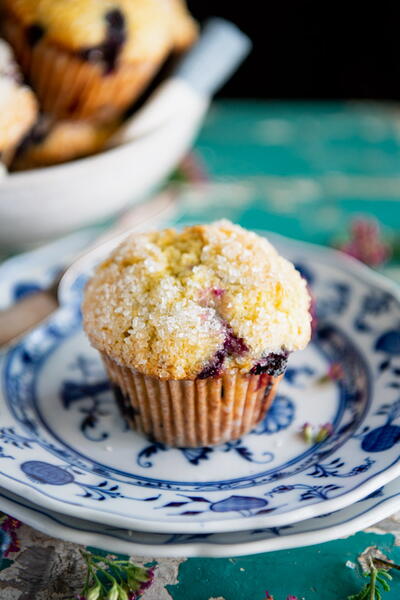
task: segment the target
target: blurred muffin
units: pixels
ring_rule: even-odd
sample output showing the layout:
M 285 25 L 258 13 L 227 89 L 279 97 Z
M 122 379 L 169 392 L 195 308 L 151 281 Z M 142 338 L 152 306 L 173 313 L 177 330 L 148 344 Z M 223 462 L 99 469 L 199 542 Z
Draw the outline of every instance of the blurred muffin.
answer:
M 0 39 L 0 149 L 1 159 L 6 165 L 10 162 L 15 150 L 21 139 L 32 126 L 37 118 L 37 103 L 34 94 L 27 86 L 23 85 L 21 75 L 13 57 L 11 49 L 7 43 Z
M 86 290 L 83 305 L 84 327 L 91 342 L 101 353 L 109 375 L 115 387 L 118 403 L 131 426 L 167 445 L 189 447 L 211 445 L 238 438 L 253 428 L 264 416 L 274 397 L 277 385 L 284 372 L 289 352 L 305 347 L 310 338 L 309 296 L 304 281 L 291 263 L 281 257 L 267 240 L 225 221 L 209 225 L 189 227 L 180 232 L 170 229 L 161 232 L 129 236 L 97 269 Z
M 104 121 L 109 121 L 120 115 L 128 105 L 136 99 L 171 52 L 184 49 L 194 41 L 196 34 L 196 25 L 180 0 L 0 0 L 2 8 L 2 21 L 3 33 L 12 45 L 26 75 L 37 94 L 44 112 L 53 114 L 62 119 L 79 119 L 94 118 Z
M 47 117 L 42 116 L 18 149 L 11 165 L 11 170 L 19 171 L 54 165 L 95 154 L 103 150 L 111 136 L 116 132 L 121 123 L 117 120 L 109 124 L 99 124 L 88 121 L 53 121 Z

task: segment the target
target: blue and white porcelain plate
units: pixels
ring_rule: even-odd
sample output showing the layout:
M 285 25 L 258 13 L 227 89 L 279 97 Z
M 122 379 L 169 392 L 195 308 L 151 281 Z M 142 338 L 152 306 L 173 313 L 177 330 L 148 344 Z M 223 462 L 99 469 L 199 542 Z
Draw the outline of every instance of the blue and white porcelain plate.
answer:
M 400 475 L 400 304 L 397 289 L 355 262 L 335 252 L 273 237 L 281 252 L 295 263 L 308 280 L 317 302 L 318 325 L 314 339 L 305 351 L 293 354 L 275 402 L 264 421 L 251 433 L 240 440 L 214 448 L 168 449 L 126 429 L 113 401 L 101 362 L 82 332 L 79 308 L 82 287 L 93 257 L 67 278 L 62 291 L 63 306 L 54 316 L 7 352 L 1 363 L 2 390 L 0 397 L 0 485 L 54 511 L 75 517 L 143 531 L 185 533 L 248 530 L 252 528 L 281 526 L 341 509 L 363 497 Z M 305 421 L 317 426 L 332 422 L 333 434 L 321 444 L 307 445 L 298 432 Z M 325 377 L 334 364 L 335 379 Z
M 98 547 L 114 553 L 152 557 L 215 557 L 244 555 L 281 550 L 317 544 L 350 535 L 371 526 L 400 510 L 400 480 L 397 479 L 345 509 L 289 525 L 277 527 L 267 527 L 229 533 L 162 534 L 136 531 L 76 518 L 36 505 L 26 499 L 0 488 L 0 509 L 46 534 L 63 540 L 88 546 Z

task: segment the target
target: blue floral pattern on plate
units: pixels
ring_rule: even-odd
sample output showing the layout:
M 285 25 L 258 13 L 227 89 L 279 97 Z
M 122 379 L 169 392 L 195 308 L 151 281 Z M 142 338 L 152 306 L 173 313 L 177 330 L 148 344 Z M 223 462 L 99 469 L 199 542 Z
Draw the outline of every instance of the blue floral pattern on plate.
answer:
M 213 448 L 173 449 L 151 442 L 127 429 L 118 413 L 97 354 L 88 344 L 80 326 L 79 300 L 89 265 L 71 281 L 69 289 L 64 289 L 64 298 L 68 299 L 50 321 L 38 328 L 7 353 L 2 364 L 3 393 L 0 398 L 0 483 L 19 494 L 29 487 L 31 495 L 43 504 L 65 513 L 124 526 L 174 532 L 228 531 L 264 526 L 276 527 L 336 510 L 370 493 L 399 474 L 400 411 L 399 406 L 400 360 L 394 323 L 400 323 L 400 308 L 397 294 L 368 271 L 330 251 L 322 251 L 303 244 L 277 239 L 282 251 L 307 273 L 317 300 L 318 326 L 314 340 L 305 352 L 293 354 L 275 402 L 266 418 L 245 438 Z M 307 447 L 298 432 L 305 420 L 317 425 L 330 421 L 333 425 L 333 435 L 321 443 Z M 339 364 L 341 378 L 322 383 L 331 363 Z
M 0 488 L 0 501 L 9 512 L 39 530 L 44 530 L 54 536 L 78 543 L 86 543 L 89 537 L 93 545 L 107 549 L 111 552 L 147 556 L 228 556 L 286 549 L 324 542 L 347 535 L 374 524 L 399 510 L 400 504 L 399 478 L 383 487 L 345 509 L 289 525 L 284 525 L 277 527 L 264 527 L 231 533 L 205 533 L 189 534 L 169 533 L 163 534 L 134 531 L 115 527 L 106 523 L 97 523 L 67 516 L 31 503 L 25 498 L 19 497 Z

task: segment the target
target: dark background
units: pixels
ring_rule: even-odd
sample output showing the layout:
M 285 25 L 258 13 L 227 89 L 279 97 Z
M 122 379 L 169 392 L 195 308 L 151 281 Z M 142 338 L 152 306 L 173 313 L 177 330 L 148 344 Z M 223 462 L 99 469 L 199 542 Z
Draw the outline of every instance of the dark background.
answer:
M 209 2 L 201 0 L 188 0 L 189 9 L 200 22 L 209 16 L 219 16 L 231 20 L 250 36 L 254 44 L 253 52 L 234 77 L 221 92 L 221 96 L 270 98 L 279 99 L 334 99 L 351 98 L 400 99 L 400 10 L 381 3 L 360 4 L 357 11 L 352 3 L 347 4 L 299 2 L 295 4 L 286 2 L 272 3 L 261 0 L 222 2 Z

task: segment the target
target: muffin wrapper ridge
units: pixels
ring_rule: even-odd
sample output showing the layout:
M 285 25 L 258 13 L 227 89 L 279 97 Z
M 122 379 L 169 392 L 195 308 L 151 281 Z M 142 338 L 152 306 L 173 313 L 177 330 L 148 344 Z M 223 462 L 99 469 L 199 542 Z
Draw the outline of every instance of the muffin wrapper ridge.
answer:
M 275 396 L 278 384 L 283 375 L 275 377 L 265 374 L 258 375 L 231 373 L 214 378 L 190 380 L 162 380 L 139 373 L 133 369 L 119 365 L 106 355 L 101 354 L 110 378 L 113 384 L 120 410 L 130 427 L 161 443 L 174 447 L 193 447 L 210 446 L 237 439 L 248 432 L 263 419 Z
M 27 43 L 25 29 L 13 18 L 9 16 L 2 25 L 3 34 L 13 47 L 24 72 L 32 84 L 41 103 L 42 110 L 61 118 L 85 119 L 90 118 L 104 123 L 119 116 L 140 94 L 150 81 L 161 64 L 161 60 L 149 61 L 138 61 L 134 63 L 121 63 L 111 74 L 105 74 L 102 64 L 91 63 L 42 39 L 33 48 Z

